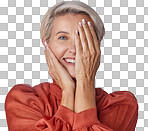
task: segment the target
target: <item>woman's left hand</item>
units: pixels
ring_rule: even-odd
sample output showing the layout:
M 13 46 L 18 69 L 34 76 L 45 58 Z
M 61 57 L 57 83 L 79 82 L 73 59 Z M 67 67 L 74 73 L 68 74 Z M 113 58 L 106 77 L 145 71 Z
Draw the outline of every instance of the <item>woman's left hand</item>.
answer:
M 101 52 L 100 47 L 100 41 L 97 40 L 97 37 L 93 26 L 92 25 L 91 23 L 90 27 L 86 22 L 86 19 L 84 23 L 80 25 L 82 26 L 78 25 L 78 29 L 79 35 L 75 35 L 76 43 L 76 56 L 75 69 L 76 79 L 77 81 L 82 80 L 82 81 L 89 80 L 95 80 L 95 76 L 98 68 L 100 64 L 100 56 Z

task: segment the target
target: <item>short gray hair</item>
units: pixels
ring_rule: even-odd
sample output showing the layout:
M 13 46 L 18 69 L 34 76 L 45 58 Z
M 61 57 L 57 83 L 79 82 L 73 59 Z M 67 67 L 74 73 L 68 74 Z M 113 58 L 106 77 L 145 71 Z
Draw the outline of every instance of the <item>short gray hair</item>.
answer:
M 100 42 L 102 40 L 105 33 L 104 25 L 101 19 L 97 13 L 96 12 L 96 11 L 91 8 L 91 7 L 84 3 L 79 1 L 64 1 L 56 4 L 52 7 L 50 7 L 44 16 L 41 23 L 40 30 L 41 38 L 45 37 L 47 42 L 48 43 L 50 39 L 52 27 L 52 23 L 53 19 L 55 16 L 59 16 L 64 15 L 69 13 L 76 14 L 82 14 L 86 15 L 90 17 L 94 23 L 94 27 L 97 37 L 97 38 Z

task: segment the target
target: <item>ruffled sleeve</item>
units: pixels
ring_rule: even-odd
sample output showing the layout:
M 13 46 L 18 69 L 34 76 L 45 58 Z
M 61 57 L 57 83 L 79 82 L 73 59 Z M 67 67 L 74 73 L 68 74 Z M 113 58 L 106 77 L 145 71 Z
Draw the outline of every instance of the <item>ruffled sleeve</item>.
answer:
M 98 95 L 96 98 L 97 103 L 97 107 L 86 110 L 79 113 L 75 114 L 74 119 L 74 125 L 73 129 L 76 131 L 135 131 L 135 129 L 138 117 L 138 106 L 137 101 L 135 97 L 131 92 L 125 91 L 117 91 L 110 94 L 108 94 L 102 90 L 99 89 L 98 94 Z
M 136 97 L 131 92 L 127 91 L 116 91 L 106 96 L 106 97 L 102 103 L 101 108 L 99 114 L 100 121 L 104 124 L 110 127 L 116 131 L 135 131 L 135 129 L 138 117 L 138 103 Z
M 50 112 L 51 109 L 50 104 L 56 104 L 54 103 L 49 103 L 48 99 L 45 97 L 43 97 L 47 95 L 45 93 L 43 94 L 44 91 L 40 88 L 41 90 L 36 89 L 40 92 L 40 94 L 33 88 L 30 86 L 26 84 L 19 84 L 14 86 L 8 94 L 6 98 L 5 104 L 5 108 L 7 121 L 9 131 L 57 131 L 71 131 L 72 127 L 73 119 L 73 112 L 69 109 L 61 105 L 60 105 L 55 113 Z M 45 115 L 47 114 L 52 114 L 50 115 Z M 54 106 L 56 105 L 51 105 Z

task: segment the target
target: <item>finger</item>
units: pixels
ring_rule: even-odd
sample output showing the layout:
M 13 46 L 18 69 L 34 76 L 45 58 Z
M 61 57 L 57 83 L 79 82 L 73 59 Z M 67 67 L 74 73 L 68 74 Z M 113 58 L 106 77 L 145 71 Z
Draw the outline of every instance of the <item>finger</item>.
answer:
M 48 71 L 50 75 L 50 76 L 56 80 L 59 80 L 58 74 L 55 72 L 58 71 L 58 67 L 57 69 L 58 64 L 53 63 L 57 60 L 55 60 L 56 58 L 50 48 L 46 47 L 45 53 L 46 55 L 46 59 L 49 69 L 48 67 Z
M 82 48 L 83 52 L 86 52 L 84 53 L 88 52 L 89 52 L 88 48 L 89 50 L 87 40 L 83 27 L 81 22 L 79 22 L 78 31 L 79 29 L 80 39 L 82 46 L 83 50 Z
M 54 76 L 52 72 L 52 65 L 54 64 L 51 64 L 52 62 L 50 59 L 46 46 L 44 52 L 45 52 L 45 56 L 48 67 L 48 72 L 51 77 L 54 78 Z
M 97 40 L 96 32 L 95 31 L 93 25 L 92 27 L 92 23 L 89 27 L 90 30 L 93 37 L 94 43 L 94 44 L 96 51 L 100 50 L 100 41 Z
M 82 50 L 82 47 L 79 35 L 78 36 L 78 31 L 76 29 L 75 34 L 75 39 L 76 49 L 76 53 L 81 54 Z
M 44 52 L 45 52 L 45 56 L 47 64 L 49 69 L 52 69 L 52 66 L 53 64 L 50 58 L 49 54 L 47 50 L 47 47 Z
M 48 57 L 49 55 L 50 59 L 54 65 L 55 66 L 58 62 L 59 64 L 59 62 L 56 57 L 52 51 L 48 46 L 47 48 L 47 54 L 49 54 Z
M 85 20 L 86 19 L 82 19 L 83 23 L 83 26 L 84 30 L 88 43 L 88 45 L 90 53 L 93 53 L 94 54 L 96 50 L 94 44 L 92 35 L 88 25 Z

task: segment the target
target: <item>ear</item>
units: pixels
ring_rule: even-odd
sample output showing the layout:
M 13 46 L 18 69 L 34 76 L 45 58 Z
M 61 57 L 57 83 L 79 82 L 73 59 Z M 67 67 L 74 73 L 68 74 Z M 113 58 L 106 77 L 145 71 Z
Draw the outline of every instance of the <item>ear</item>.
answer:
M 44 37 L 42 37 L 42 43 L 45 48 L 45 46 L 46 38 Z

